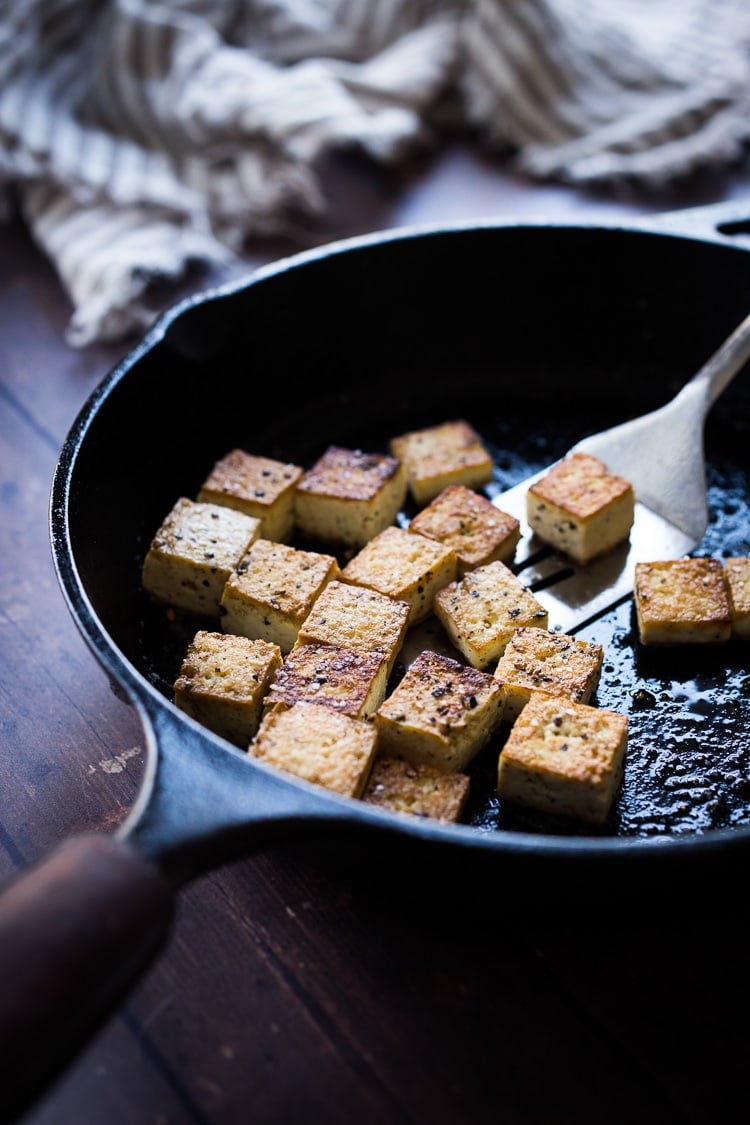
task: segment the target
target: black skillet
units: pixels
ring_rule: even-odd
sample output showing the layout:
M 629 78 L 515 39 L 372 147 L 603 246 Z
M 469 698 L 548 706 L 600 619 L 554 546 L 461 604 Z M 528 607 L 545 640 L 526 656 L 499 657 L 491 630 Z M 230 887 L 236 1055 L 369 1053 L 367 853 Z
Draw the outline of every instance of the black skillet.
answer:
M 140 799 L 121 833 L 72 840 L 6 891 L 0 916 L 3 1052 L 18 1080 L 6 1098 L 16 1110 L 65 1062 L 151 960 L 167 936 L 176 888 L 203 871 L 243 854 L 295 840 L 327 840 L 348 854 L 432 870 L 451 864 L 503 886 L 505 902 L 579 895 L 586 902 L 687 884 L 716 886 L 746 862 L 750 848 L 750 648 L 736 642 L 707 651 L 643 651 L 627 601 L 584 631 L 604 644 L 607 656 L 597 702 L 628 713 L 632 738 L 622 792 L 606 826 L 595 831 L 502 807 L 494 794 L 497 742 L 472 766 L 472 794 L 465 825 L 455 826 L 384 813 L 265 768 L 195 724 L 171 704 L 171 683 L 196 622 L 174 619 L 149 604 L 140 587 L 140 564 L 151 536 L 178 495 L 193 496 L 214 461 L 234 446 L 308 466 L 330 442 L 377 452 L 393 434 L 460 416 L 472 422 L 494 452 L 497 472 L 489 493 L 500 491 L 562 454 L 576 439 L 665 403 L 745 316 L 750 306 L 750 255 L 734 236 L 745 229 L 740 215 L 726 204 L 629 224 L 563 225 L 494 222 L 403 230 L 348 240 L 263 267 L 247 281 L 187 300 L 163 316 L 141 344 L 104 380 L 83 408 L 63 447 L 51 492 L 51 535 L 55 565 L 73 616 L 115 686 L 138 708 L 149 757 Z M 699 552 L 722 556 L 750 554 L 748 408 L 750 382 L 741 375 L 713 409 L 705 431 L 712 522 Z

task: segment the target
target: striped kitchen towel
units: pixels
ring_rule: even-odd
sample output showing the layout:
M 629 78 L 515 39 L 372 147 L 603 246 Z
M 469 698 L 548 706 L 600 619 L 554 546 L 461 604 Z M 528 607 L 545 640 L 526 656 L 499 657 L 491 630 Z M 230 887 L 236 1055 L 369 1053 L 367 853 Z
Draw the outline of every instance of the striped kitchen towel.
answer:
M 320 230 L 335 230 L 335 216 L 326 215 L 318 176 L 323 155 L 352 146 L 391 166 L 458 129 L 531 177 L 588 184 L 626 180 L 663 186 L 703 166 L 729 164 L 743 156 L 750 134 L 750 3 L 746 0 L 382 0 L 13 0 L 0 0 L 0 188 L 6 216 L 18 211 L 53 263 L 74 307 L 68 338 L 73 345 L 122 338 L 151 319 L 142 298 L 154 279 L 181 276 L 190 262 L 237 264 L 248 237 L 295 236 L 294 216 L 315 216 Z

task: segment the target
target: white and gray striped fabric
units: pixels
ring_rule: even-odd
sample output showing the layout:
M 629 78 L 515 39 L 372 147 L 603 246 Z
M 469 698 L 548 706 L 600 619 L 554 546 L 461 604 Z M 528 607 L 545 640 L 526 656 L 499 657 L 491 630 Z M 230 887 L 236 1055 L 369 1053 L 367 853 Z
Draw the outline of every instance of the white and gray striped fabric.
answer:
M 122 338 L 152 318 L 142 300 L 153 279 L 181 276 L 189 262 L 235 263 L 248 236 L 292 235 L 291 216 L 302 214 L 327 222 L 316 169 L 326 151 L 357 146 L 377 160 L 393 164 L 423 145 L 438 145 L 445 131 L 462 129 L 531 177 L 589 184 L 623 179 L 663 185 L 702 166 L 726 164 L 741 157 L 750 137 L 750 0 L 266 0 L 0 0 L 0 191 L 7 216 L 18 210 L 56 268 L 74 308 L 67 339 L 74 345 Z

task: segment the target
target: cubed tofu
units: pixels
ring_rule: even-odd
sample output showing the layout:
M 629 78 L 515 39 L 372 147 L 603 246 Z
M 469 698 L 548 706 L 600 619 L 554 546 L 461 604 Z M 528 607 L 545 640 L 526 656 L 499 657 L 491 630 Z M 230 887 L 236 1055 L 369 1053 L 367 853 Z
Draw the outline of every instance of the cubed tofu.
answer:
M 404 467 L 395 457 L 330 446 L 315 464 L 303 474 L 295 489 L 295 516 L 298 533 L 311 539 L 352 547 L 361 547 L 394 521 L 406 498 L 407 484 Z
M 290 652 L 276 673 L 264 701 L 264 711 L 274 707 L 286 708 L 300 701 L 315 702 L 335 709 L 356 718 L 368 718 L 376 711 L 385 697 L 387 686 L 387 662 L 383 654 L 334 645 L 311 644 L 298 646 Z
M 300 626 L 307 616 L 315 600 L 326 585 L 340 573 L 338 561 L 334 556 L 296 548 L 286 544 L 259 538 L 251 545 L 227 580 L 221 599 L 221 626 L 223 631 L 266 640 L 279 645 L 283 654 L 288 653 L 295 643 Z
M 627 747 L 628 723 L 626 716 L 610 710 L 572 702 L 535 692 L 531 696 L 512 728 L 499 756 L 497 790 L 499 798 L 542 811 L 599 825 L 607 819 L 621 783 Z
M 408 603 L 394 599 L 368 588 L 355 586 L 333 579 L 323 590 L 314 603 L 298 634 L 297 645 L 320 644 L 332 644 L 364 651 L 379 653 L 385 656 L 389 678 L 406 634 L 410 609 Z
M 411 520 L 409 530 L 434 539 L 453 549 L 457 558 L 459 577 L 472 568 L 498 560 L 511 565 L 520 536 L 520 521 L 513 516 L 500 510 L 484 495 L 462 485 L 449 485 Z
M 452 772 L 462 772 L 488 742 L 500 723 L 502 702 L 500 687 L 491 676 L 443 655 L 428 650 L 419 655 L 409 667 L 396 688 L 375 713 L 374 720 L 378 732 L 379 748 L 382 753 L 401 758 L 415 765 L 425 765 Z
M 501 657 L 509 640 L 517 628 L 531 625 L 544 629 L 548 627 L 548 612 L 521 581 L 504 563 L 497 561 L 467 572 L 461 579 L 446 586 L 434 596 L 434 611 L 456 649 L 477 669 L 484 670 Z
M 259 535 L 266 539 L 286 542 L 291 537 L 294 526 L 294 505 L 295 487 L 303 472 L 300 466 L 248 453 L 241 449 L 233 449 L 217 462 L 201 486 L 197 500 L 222 505 L 241 511 L 261 521 Z
M 177 707 L 207 728 L 244 750 L 257 731 L 262 715 L 263 700 L 270 682 L 282 663 L 282 655 L 278 646 L 262 640 L 254 640 L 213 631 L 199 630 L 192 640 L 182 661 L 179 675 L 174 684 L 174 701 Z
M 636 563 L 634 597 L 640 641 L 645 645 L 724 642 L 730 638 L 732 629 L 731 611 L 722 562 L 714 558 L 682 558 L 678 559 Z
M 363 793 L 377 749 L 377 733 L 372 722 L 355 718 L 315 703 L 299 702 L 287 709 L 272 710 L 264 715 L 257 734 L 247 750 L 251 756 L 271 766 L 327 788 L 345 797 L 359 798 Z
M 410 607 L 409 624 L 414 624 L 425 619 L 432 611 L 433 598 L 437 591 L 457 577 L 457 561 L 453 550 L 436 541 L 394 526 L 386 528 L 365 545 L 342 569 L 341 578 L 345 582 L 366 587 L 408 603 Z
M 629 537 L 634 517 L 635 495 L 631 484 L 623 478 L 612 473 L 600 459 L 584 453 L 573 453 L 554 465 L 545 476 L 530 486 L 527 493 L 527 519 L 532 530 L 544 541 L 583 564 L 605 553 Z
M 474 490 L 490 482 L 493 476 L 493 461 L 480 436 L 466 420 L 458 419 L 402 434 L 391 439 L 390 452 L 404 464 L 412 497 L 418 505 L 426 504 L 436 497 L 443 489 L 452 484 L 462 484 Z
M 470 781 L 468 775 L 457 772 L 449 772 L 426 765 L 415 765 L 402 759 L 379 754 L 375 759 L 362 799 L 366 803 L 391 811 L 434 819 L 446 823 L 459 823 L 469 795 Z
M 579 640 L 571 636 L 533 627 L 522 627 L 513 633 L 492 675 L 502 688 L 503 708 L 503 722 L 514 722 L 527 702 L 533 690 L 581 703 L 589 703 L 599 683 L 603 661 L 603 648 L 600 644 Z
M 183 497 L 178 499 L 156 533 L 143 562 L 142 587 L 155 599 L 188 614 L 218 618 L 223 589 L 232 570 L 258 535 L 260 524 L 257 519 L 225 507 L 196 501 Z
M 739 637 L 750 637 L 750 557 L 734 557 L 725 559 L 724 564 L 725 578 L 729 596 L 733 635 Z

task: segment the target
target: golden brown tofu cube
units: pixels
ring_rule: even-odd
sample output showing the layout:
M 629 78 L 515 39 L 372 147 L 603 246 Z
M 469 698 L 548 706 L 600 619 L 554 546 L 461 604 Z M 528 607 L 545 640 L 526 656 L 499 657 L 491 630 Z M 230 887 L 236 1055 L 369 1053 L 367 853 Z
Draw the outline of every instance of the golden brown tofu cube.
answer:
M 405 759 L 415 765 L 423 765 L 454 772 L 463 770 L 487 743 L 500 723 L 502 702 L 500 687 L 489 675 L 435 652 L 425 651 L 414 660 L 395 689 L 374 715 L 381 753 Z
M 724 560 L 725 578 L 729 596 L 733 635 L 739 637 L 750 637 L 750 557 L 735 557 Z
M 493 472 L 492 458 L 478 433 L 465 419 L 458 419 L 402 434 L 391 439 L 390 452 L 404 464 L 412 497 L 417 504 L 423 505 L 435 498 L 443 489 L 452 484 L 462 484 L 469 488 L 476 489 L 492 480 Z
M 272 678 L 281 665 L 281 652 L 277 645 L 212 631 L 198 630 L 182 661 L 179 675 L 174 684 L 174 701 L 177 707 L 207 728 L 237 746 L 245 748 L 256 733 L 261 719 L 263 699 Z
M 497 790 L 500 798 L 539 810 L 599 825 L 603 823 L 609 814 L 621 783 L 627 746 L 628 721 L 626 716 L 610 710 L 572 702 L 534 692 L 512 728 L 499 757 Z
M 259 535 L 270 540 L 287 541 L 292 534 L 294 523 L 294 499 L 295 487 L 303 472 L 301 466 L 247 453 L 240 449 L 234 449 L 217 461 L 199 491 L 197 500 L 226 506 L 243 512 L 260 520 L 261 524 Z
M 406 635 L 410 605 L 364 587 L 358 587 L 333 579 L 323 590 L 313 605 L 299 632 L 297 644 L 333 644 L 381 654 L 385 657 L 389 677 Z
M 599 682 L 603 661 L 603 647 L 599 644 L 579 640 L 571 636 L 533 627 L 524 627 L 516 630 L 510 638 L 493 674 L 496 681 L 501 684 L 503 701 L 503 720 L 510 723 L 516 719 L 527 702 L 532 691 L 540 691 L 581 703 L 589 703 Z
M 711 558 L 681 558 L 681 559 L 637 563 L 635 570 L 634 596 L 640 640 L 645 645 L 724 642 L 730 638 L 732 626 L 731 613 L 723 566 L 720 560 Z
M 394 521 L 405 500 L 407 489 L 405 470 L 398 460 L 389 456 L 330 446 L 314 465 L 302 477 L 296 486 L 295 499 L 295 516 L 298 532 L 311 539 L 353 547 L 361 547 Z
M 504 563 L 497 561 L 467 572 L 462 578 L 440 590 L 434 597 L 434 611 L 456 649 L 476 668 L 483 670 L 499 659 L 516 628 L 531 625 L 546 629 L 548 625 L 548 612 Z
M 573 453 L 552 467 L 546 475 L 530 486 L 527 495 L 527 519 L 532 530 L 544 541 L 583 564 L 601 555 L 628 538 L 634 519 L 635 496 L 631 484 L 623 478 L 613 474 L 601 460 L 585 453 Z
M 258 733 L 248 749 L 251 755 L 267 764 L 329 789 L 343 796 L 357 798 L 363 793 L 376 752 L 377 736 L 373 723 L 355 718 L 315 703 L 298 702 L 290 708 L 269 711 L 262 719 Z
M 339 564 L 334 556 L 295 548 L 291 546 L 260 538 L 251 545 L 227 580 L 221 600 L 222 615 L 221 624 L 223 631 L 266 640 L 279 645 L 284 655 L 290 651 L 296 640 L 300 626 L 307 616 L 315 600 L 326 584 L 339 575 Z
M 397 527 L 388 527 L 372 539 L 344 566 L 341 575 L 343 581 L 376 590 L 391 597 L 408 603 L 410 607 L 409 625 L 423 620 L 431 613 L 434 594 L 456 578 L 457 560 L 453 550 L 436 541 Z
M 470 780 L 467 775 L 456 772 L 449 772 L 425 765 L 415 765 L 402 759 L 379 754 L 375 759 L 362 799 L 366 803 L 392 811 L 434 819 L 446 823 L 456 823 L 460 821 L 469 794 Z
M 387 663 L 384 654 L 333 645 L 310 644 L 298 646 L 289 653 L 270 685 L 264 704 L 265 711 L 274 707 L 288 707 L 299 701 L 313 702 L 328 706 L 356 718 L 368 718 L 377 710 L 385 696 L 387 685 Z
M 142 586 L 156 600 L 192 615 L 218 617 L 223 588 L 231 572 L 258 534 L 260 524 L 257 519 L 221 506 L 193 501 L 185 497 L 178 499 L 154 536 L 142 566 Z
M 513 560 L 520 535 L 520 523 L 516 518 L 498 509 L 486 496 L 462 485 L 450 485 L 410 521 L 409 530 L 434 539 L 453 549 L 458 561 L 458 576 L 462 576 L 467 570 L 498 560 L 509 565 Z

